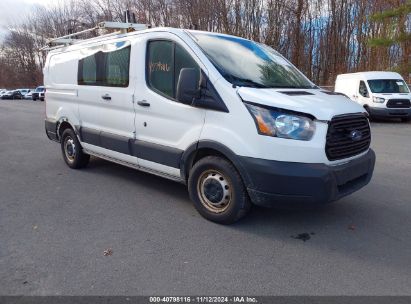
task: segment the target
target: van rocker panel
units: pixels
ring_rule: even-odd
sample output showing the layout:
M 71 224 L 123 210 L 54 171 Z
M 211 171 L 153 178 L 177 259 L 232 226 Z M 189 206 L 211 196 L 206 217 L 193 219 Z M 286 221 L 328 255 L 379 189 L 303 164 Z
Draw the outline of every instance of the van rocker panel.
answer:
M 183 151 L 176 148 L 166 146 L 158 144 L 143 141 L 139 140 L 132 140 L 132 150 L 131 154 L 139 158 L 171 167 L 176 168 L 180 168 L 180 163 Z
M 174 168 L 180 168 L 180 163 L 183 151 L 176 148 L 165 146 L 158 144 L 143 141 L 113 134 L 84 127 L 80 127 L 81 141 L 93 145 L 110 150 L 128 155 Z
M 246 171 L 250 180 L 247 189 L 251 199 L 254 204 L 267 207 L 289 207 L 305 205 L 317 205 L 328 203 L 337 200 L 358 190 L 368 184 L 371 179 L 373 173 L 375 162 L 375 154 L 373 150 L 369 149 L 369 151 L 364 155 L 347 163 L 336 166 L 330 166 L 323 164 L 317 164 L 284 162 L 244 157 L 239 157 L 239 160 Z

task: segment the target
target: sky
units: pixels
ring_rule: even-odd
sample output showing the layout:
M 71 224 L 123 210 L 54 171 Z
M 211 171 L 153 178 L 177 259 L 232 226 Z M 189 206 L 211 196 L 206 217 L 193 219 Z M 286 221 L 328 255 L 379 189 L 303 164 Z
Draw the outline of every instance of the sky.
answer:
M 0 0 L 0 36 L 4 35 L 4 34 L 8 25 L 17 23 L 24 19 L 30 12 L 36 6 L 46 6 L 51 4 L 57 0 Z

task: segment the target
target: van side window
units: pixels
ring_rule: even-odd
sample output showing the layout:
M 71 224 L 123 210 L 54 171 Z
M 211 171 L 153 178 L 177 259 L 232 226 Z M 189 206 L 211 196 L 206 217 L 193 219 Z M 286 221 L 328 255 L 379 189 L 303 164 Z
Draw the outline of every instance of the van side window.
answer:
M 88 85 L 96 85 L 97 79 L 97 70 L 96 57 L 97 56 L 93 55 L 80 60 L 81 68 L 81 75 L 79 75 L 79 79 L 78 80 L 79 84 Z M 80 73 L 80 68 L 79 71 Z
M 79 60 L 78 67 L 78 84 L 81 85 L 98 86 L 121 87 L 128 87 L 129 83 L 129 76 L 130 54 L 131 46 L 130 46 L 109 52 L 103 52 L 101 51 Z
M 174 89 L 174 81 L 173 77 L 174 69 L 174 44 L 170 41 L 150 41 L 148 47 L 148 54 L 147 67 L 148 85 L 152 88 L 170 97 L 174 98 L 175 94 Z
M 199 83 L 200 73 L 200 68 L 198 65 L 187 51 L 185 51 L 182 47 L 177 44 L 176 43 L 175 50 L 175 73 L 174 71 L 175 77 L 175 93 L 177 90 L 177 85 L 180 74 L 181 69 L 186 68 L 193 68 L 197 70 L 197 75 L 196 82 Z
M 171 41 L 160 40 L 156 41 L 151 41 L 148 43 L 147 60 L 147 83 L 150 88 L 163 94 L 175 100 L 176 94 L 176 88 L 181 69 L 184 68 L 195 68 L 198 72 L 198 81 L 200 76 L 200 68 L 188 52 L 184 50 L 181 46 Z
M 129 76 L 130 54 L 130 46 L 122 49 L 108 53 L 106 53 L 106 63 L 104 85 L 106 86 L 127 87 L 129 83 Z
M 359 90 L 360 95 L 362 95 L 364 97 L 369 97 L 368 90 L 364 81 L 360 81 Z

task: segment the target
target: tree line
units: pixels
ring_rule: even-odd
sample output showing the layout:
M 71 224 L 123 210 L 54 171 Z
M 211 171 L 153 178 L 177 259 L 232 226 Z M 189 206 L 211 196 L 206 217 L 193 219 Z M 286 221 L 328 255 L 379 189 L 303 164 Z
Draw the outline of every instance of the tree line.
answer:
M 48 38 L 60 36 L 93 27 L 100 21 L 122 21 L 126 8 L 136 14 L 137 22 L 158 26 L 165 26 L 196 29 L 230 34 L 262 42 L 272 47 L 284 55 L 313 81 L 320 85 L 333 85 L 337 74 L 348 72 L 372 70 L 392 70 L 400 72 L 410 83 L 411 63 L 411 0 L 66 0 L 49 7 L 36 7 L 22 23 L 12 24 L 0 46 L 0 87 L 14 88 L 19 87 L 31 87 L 42 83 L 42 70 L 47 53 L 39 51 Z M 88 35 L 98 35 L 97 31 Z

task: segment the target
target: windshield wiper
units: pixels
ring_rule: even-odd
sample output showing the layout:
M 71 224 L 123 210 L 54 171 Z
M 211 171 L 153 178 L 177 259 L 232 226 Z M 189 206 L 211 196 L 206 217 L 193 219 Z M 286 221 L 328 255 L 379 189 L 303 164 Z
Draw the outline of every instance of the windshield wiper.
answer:
M 239 86 L 243 86 L 259 88 L 267 88 L 267 86 L 261 84 L 253 81 L 249 79 L 239 79 L 238 81 L 242 83 L 243 84 L 236 84 Z
M 232 83 L 237 86 L 242 86 L 260 88 L 266 88 L 268 87 L 264 85 L 254 81 L 250 79 L 241 78 L 233 75 L 226 75 L 231 81 L 232 79 Z
M 318 87 L 314 86 L 291 86 L 283 85 L 280 85 L 276 86 L 269 86 L 269 88 L 280 88 L 289 89 L 287 88 L 294 89 L 315 89 Z

